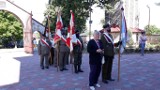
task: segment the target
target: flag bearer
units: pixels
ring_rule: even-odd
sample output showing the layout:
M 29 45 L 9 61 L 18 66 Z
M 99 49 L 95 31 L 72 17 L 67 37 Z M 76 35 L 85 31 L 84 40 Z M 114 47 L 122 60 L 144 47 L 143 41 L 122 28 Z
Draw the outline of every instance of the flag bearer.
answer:
M 50 42 L 49 38 L 44 35 L 40 37 L 42 38 L 39 40 L 38 48 L 38 52 L 40 56 L 40 65 L 41 69 L 44 69 L 44 60 L 45 62 L 45 68 L 48 69 L 49 69 L 49 55 L 51 46 L 51 42 Z
M 82 56 L 83 44 L 82 38 L 80 37 L 79 32 L 77 29 L 76 31 L 75 34 L 76 32 L 77 43 L 73 45 L 73 53 L 74 61 L 74 65 L 75 73 L 82 72 L 84 71 L 81 69 L 82 60 Z

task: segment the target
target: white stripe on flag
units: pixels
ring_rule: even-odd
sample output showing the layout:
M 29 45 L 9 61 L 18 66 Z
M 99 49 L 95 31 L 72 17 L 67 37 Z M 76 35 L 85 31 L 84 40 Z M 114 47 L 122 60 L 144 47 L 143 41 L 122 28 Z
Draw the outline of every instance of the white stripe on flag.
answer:
M 125 18 L 124 13 L 123 11 L 122 13 L 122 17 L 121 24 L 122 22 L 121 31 L 121 38 L 122 44 L 120 48 L 120 53 L 123 53 L 124 49 L 125 49 L 128 38 L 127 27 Z
M 77 39 L 75 34 L 73 34 L 71 39 L 72 41 L 72 43 L 77 43 Z

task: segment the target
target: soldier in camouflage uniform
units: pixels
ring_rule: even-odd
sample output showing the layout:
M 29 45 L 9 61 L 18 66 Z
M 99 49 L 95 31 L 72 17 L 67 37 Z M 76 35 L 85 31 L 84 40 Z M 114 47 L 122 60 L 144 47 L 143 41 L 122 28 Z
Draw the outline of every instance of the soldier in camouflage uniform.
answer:
M 50 40 L 48 39 L 49 38 L 44 36 L 46 35 L 42 36 L 40 40 L 39 41 L 38 48 L 38 52 L 40 56 L 40 65 L 41 69 L 44 69 L 44 60 L 45 62 L 45 68 L 49 69 L 49 56 L 51 44 Z
M 73 53 L 74 61 L 74 65 L 75 73 L 82 72 L 84 71 L 81 69 L 82 60 L 82 56 L 83 44 L 82 38 L 79 36 L 79 32 L 77 29 L 76 34 L 77 39 L 80 39 L 78 40 L 82 43 L 81 44 L 77 44 L 79 43 L 73 45 Z
M 62 35 L 63 37 L 60 41 L 59 48 L 60 46 L 59 51 L 60 51 L 59 54 L 59 58 L 60 62 L 59 60 L 60 64 L 59 62 L 60 71 L 67 70 L 68 70 L 66 67 L 67 62 L 66 64 L 67 60 L 68 62 L 69 56 L 69 52 L 70 52 L 69 48 L 66 44 L 66 43 L 63 39 L 63 38 L 66 39 L 67 37 L 66 38 L 67 34 L 66 30 L 62 29 Z

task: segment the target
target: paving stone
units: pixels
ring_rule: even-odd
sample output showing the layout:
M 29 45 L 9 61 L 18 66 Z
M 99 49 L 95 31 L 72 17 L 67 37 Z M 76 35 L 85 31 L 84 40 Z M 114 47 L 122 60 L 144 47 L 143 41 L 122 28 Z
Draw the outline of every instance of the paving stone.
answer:
M 17 57 L 13 58 L 15 59 L 21 63 L 20 71 L 19 82 L 12 84 L 0 86 L 0 90 L 89 90 L 88 82 L 88 76 L 90 71 L 88 61 L 88 54 L 83 54 L 83 58 L 82 69 L 85 71 L 82 73 L 77 73 L 79 74 L 72 73 L 72 65 L 67 65 L 68 71 L 60 72 L 59 70 L 57 73 L 57 68 L 56 68 L 52 66 L 49 67 L 51 68 L 42 70 L 39 65 L 39 57 L 37 53 L 34 53 L 34 54 L 30 56 Z M 160 73 L 159 74 L 160 70 L 160 61 L 159 56 L 160 56 L 159 52 L 154 54 L 146 54 L 145 56 L 141 56 L 138 54 L 130 54 L 122 55 L 121 60 L 121 65 L 120 80 L 121 81 L 117 82 L 117 76 L 118 77 L 117 73 L 118 63 L 117 61 L 119 56 L 115 55 L 113 66 L 112 76 L 116 81 L 105 84 L 101 82 L 101 76 L 100 74 L 99 82 L 101 86 L 100 88 L 96 88 L 96 90 L 159 90 L 160 86 L 160 77 L 159 79 Z M 14 70 L 13 73 L 14 75 Z

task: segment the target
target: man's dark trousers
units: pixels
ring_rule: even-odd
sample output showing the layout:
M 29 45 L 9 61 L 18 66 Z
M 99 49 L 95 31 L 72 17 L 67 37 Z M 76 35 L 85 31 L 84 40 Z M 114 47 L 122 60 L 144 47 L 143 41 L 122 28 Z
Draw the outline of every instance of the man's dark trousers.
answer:
M 104 58 L 105 62 L 102 66 L 103 70 L 102 68 L 102 80 L 108 80 L 112 78 L 111 76 L 112 70 L 113 60 L 113 56 L 106 56 L 105 54 Z

